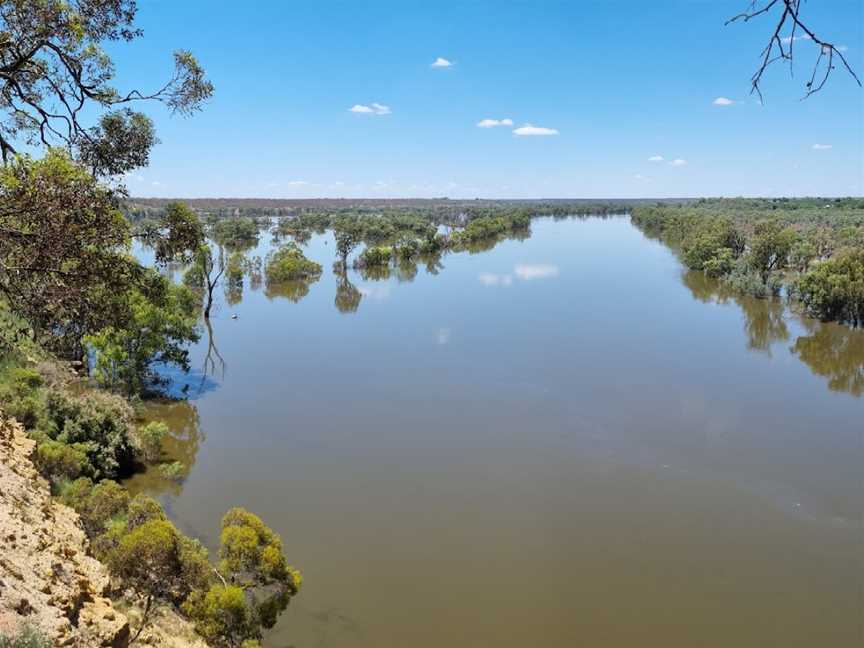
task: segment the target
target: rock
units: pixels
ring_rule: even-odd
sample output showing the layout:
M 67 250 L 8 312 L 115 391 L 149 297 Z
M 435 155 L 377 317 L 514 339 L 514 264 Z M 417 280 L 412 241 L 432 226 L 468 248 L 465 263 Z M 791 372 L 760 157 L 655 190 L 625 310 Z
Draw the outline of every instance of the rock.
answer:
M 107 597 L 110 580 L 107 568 L 88 554 L 89 544 L 76 512 L 52 499 L 47 481 L 40 477 L 31 460 L 36 445 L 15 421 L 6 418 L 0 410 L 0 634 L 15 634 L 24 623 L 37 626 L 51 638 L 53 645 L 74 648 L 127 648 L 132 634 L 131 625 L 137 633 L 142 609 L 135 605 L 120 610 Z M 136 643 L 163 648 L 208 648 L 190 623 L 169 606 L 156 605 L 150 615 L 151 619 Z M 40 513 L 38 520 L 30 518 L 36 512 Z
M 112 602 L 105 598 L 96 598 L 95 600 L 84 604 L 80 611 L 78 627 L 79 631 L 88 642 L 86 645 L 103 648 L 124 648 L 129 645 L 130 633 L 130 628 L 128 619 L 114 610 Z
M 4 584 L 0 605 L 0 633 L 14 633 L 25 623 L 37 626 L 57 644 L 79 648 L 103 646 L 123 647 L 128 644 L 128 622 L 103 595 L 110 581 L 106 568 L 87 554 L 88 542 L 76 513 L 51 498 L 48 485 L 38 474 L 31 460 L 35 444 L 14 421 L 6 419 L 0 411 L 0 537 L 3 541 L 0 556 L 0 579 Z M 47 526 L 31 518 L 30 514 L 38 511 L 53 521 Z M 95 624 L 84 627 L 78 622 L 84 615 Z M 82 578 L 68 578 L 70 573 L 80 573 Z

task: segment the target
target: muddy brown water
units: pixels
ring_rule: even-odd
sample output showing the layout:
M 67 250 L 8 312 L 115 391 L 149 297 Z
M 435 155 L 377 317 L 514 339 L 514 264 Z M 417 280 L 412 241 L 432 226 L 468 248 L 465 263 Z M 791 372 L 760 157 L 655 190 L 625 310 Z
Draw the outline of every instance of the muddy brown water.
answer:
M 186 466 L 183 480 L 171 483 L 150 470 L 129 484 L 159 496 L 180 528 L 216 546 L 220 516 L 234 504 L 254 511 L 282 535 L 289 560 L 304 573 L 304 587 L 265 639 L 265 647 L 633 647 L 860 647 L 864 614 L 864 332 L 798 317 L 776 302 L 735 297 L 698 273 L 686 273 L 670 249 L 644 236 L 625 217 L 534 221 L 530 238 L 504 241 L 487 251 L 446 255 L 438 264 L 365 278 L 352 271 L 347 284 L 332 274 L 333 236 L 314 236 L 305 251 L 326 267 L 319 282 L 269 291 L 247 278 L 242 295 L 220 296 L 212 323 L 213 361 L 203 376 L 209 335 L 193 349 L 194 372 L 176 381 L 175 392 L 188 384 L 189 402 L 153 405 L 148 415 L 168 420 L 175 435 L 166 450 Z M 250 256 L 265 254 L 270 244 L 267 235 Z

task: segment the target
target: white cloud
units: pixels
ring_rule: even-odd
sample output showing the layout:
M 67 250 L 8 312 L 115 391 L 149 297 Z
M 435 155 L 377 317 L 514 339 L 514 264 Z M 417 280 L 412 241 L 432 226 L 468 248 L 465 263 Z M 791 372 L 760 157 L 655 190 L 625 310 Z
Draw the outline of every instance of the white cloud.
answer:
M 444 68 L 453 67 L 454 63 L 442 57 L 437 57 L 430 67 L 437 68 Z
M 349 109 L 349 112 L 360 114 L 387 115 L 391 114 L 391 110 L 388 106 L 375 102 L 370 105 L 356 104 Z
M 530 280 L 554 277 L 558 275 L 559 271 L 559 266 L 542 264 L 526 265 L 515 265 L 514 272 L 521 280 Z
M 387 285 L 367 285 L 359 285 L 358 288 L 359 292 L 366 298 L 378 301 L 382 301 L 388 299 L 390 295 L 390 287 Z
M 654 155 L 650 157 L 649 156 L 648 161 L 653 162 L 662 162 L 664 161 L 664 157 L 660 155 Z
M 500 119 L 494 119 L 486 118 L 478 122 L 477 126 L 481 128 L 491 128 L 499 126 L 513 126 L 513 120 L 508 118 Z
M 531 124 L 527 124 L 513 130 L 513 134 L 519 136 L 544 136 L 557 135 L 560 133 L 555 129 L 535 126 Z
M 688 164 L 687 160 L 681 158 L 677 158 L 668 163 L 672 166 L 677 167 L 682 167 L 687 165 Z
M 848 46 L 844 45 L 838 45 L 840 46 L 836 46 L 836 48 L 839 52 L 844 53 L 848 51 Z
M 636 173 L 633 177 L 637 180 L 649 180 L 650 178 L 640 173 Z
M 451 329 L 447 328 L 439 328 L 436 334 L 436 341 L 438 345 L 445 345 L 449 343 L 451 338 Z
M 714 99 L 713 105 L 720 106 L 727 106 L 732 105 L 736 102 L 732 100 L 721 96 Z
M 810 36 L 805 34 L 806 35 L 794 36 L 795 37 L 787 36 L 780 39 L 783 44 L 789 44 L 793 42 L 804 41 L 808 41 L 813 39 Z
M 508 274 L 502 275 L 491 273 L 481 273 L 478 277 L 479 281 L 484 285 L 489 286 L 510 286 L 512 283 L 512 276 Z
M 305 186 L 311 184 L 307 181 L 303 180 L 292 180 L 287 183 L 289 187 L 298 187 Z
M 833 145 L 829 144 L 821 144 L 817 143 L 812 145 L 812 149 L 815 150 L 829 150 L 833 148 Z

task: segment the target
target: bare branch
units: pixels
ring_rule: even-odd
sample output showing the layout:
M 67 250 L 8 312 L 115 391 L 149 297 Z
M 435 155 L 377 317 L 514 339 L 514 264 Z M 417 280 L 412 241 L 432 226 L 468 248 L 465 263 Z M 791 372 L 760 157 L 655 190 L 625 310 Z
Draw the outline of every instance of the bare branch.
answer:
M 797 40 L 811 41 L 819 48 L 803 98 L 807 98 L 824 87 L 835 67 L 835 57 L 840 60 L 846 70 L 860 87 L 862 82 L 850 65 L 840 49 L 831 43 L 819 38 L 802 20 L 800 16 L 801 0 L 753 0 L 745 11 L 734 16 L 727 21 L 726 25 L 737 22 L 747 22 L 755 18 L 771 13 L 775 9 L 780 13 L 776 25 L 765 47 L 760 54 L 761 63 L 751 78 L 751 93 L 757 94 L 762 102 L 761 85 L 765 72 L 774 62 L 789 61 L 790 75 L 793 74 L 794 45 Z M 788 35 L 783 36 L 783 29 L 788 26 Z M 784 47 L 784 43 L 788 44 L 788 48 Z M 799 31 L 804 34 L 798 36 Z

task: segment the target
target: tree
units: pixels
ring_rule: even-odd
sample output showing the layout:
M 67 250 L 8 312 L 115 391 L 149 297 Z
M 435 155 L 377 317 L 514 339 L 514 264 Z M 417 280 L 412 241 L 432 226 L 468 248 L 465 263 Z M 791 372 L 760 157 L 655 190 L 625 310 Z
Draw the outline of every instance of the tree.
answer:
M 254 620 L 254 616 L 247 602 L 244 590 L 238 586 L 226 584 L 214 584 L 205 592 L 195 592 L 184 604 L 183 609 L 195 622 L 196 630 L 209 642 L 221 646 L 241 646 L 243 642 L 251 637 L 256 637 L 261 633 Z
M 828 260 L 819 262 L 796 282 L 793 289 L 809 313 L 815 317 L 827 320 L 838 320 L 855 326 L 864 324 L 864 249 L 845 251 Z
M 115 65 L 102 47 L 105 42 L 129 42 L 141 37 L 142 31 L 134 25 L 137 9 L 135 0 L 0 0 L 0 153 L 4 162 L 9 162 L 21 146 L 62 146 L 75 153 L 97 175 L 116 175 L 147 164 L 150 148 L 156 142 L 150 119 L 127 107 L 137 101 L 157 101 L 167 106 L 172 113 L 187 115 L 197 111 L 212 94 L 213 86 L 205 77 L 204 71 L 190 52 L 181 49 L 174 53 L 174 73 L 163 86 L 151 92 L 135 90 L 123 92 L 112 86 Z M 88 127 L 84 119 L 96 113 L 98 124 Z
M 180 534 L 170 522 L 163 518 L 150 519 L 126 532 L 120 539 L 118 548 L 109 556 L 109 566 L 114 574 L 122 578 L 124 583 L 146 599 L 140 628 L 131 641 L 137 639 L 147 622 L 147 617 L 154 599 L 163 598 L 176 601 L 185 601 L 193 592 L 209 586 L 210 572 L 205 550 L 197 543 Z
M 164 265 L 173 261 L 184 263 L 192 262 L 196 253 L 205 241 L 204 227 L 196 213 L 180 202 L 174 202 L 167 205 L 159 221 L 158 229 L 150 234 L 150 238 L 155 240 L 155 256 L 157 264 Z
M 277 584 L 294 594 L 298 591 L 302 580 L 300 573 L 288 564 L 283 553 L 281 537 L 263 523 L 259 517 L 244 509 L 238 507 L 229 510 L 222 519 L 222 530 L 220 538 L 220 566 L 224 572 L 231 575 L 234 581 L 248 586 Z
M 0 170 L 0 292 L 6 297 L 9 308 L 32 324 L 35 337 L 57 352 L 78 359 L 83 356 L 82 336 L 117 321 L 115 296 L 126 291 L 144 271 L 127 253 L 130 238 L 129 225 L 118 209 L 118 195 L 99 184 L 87 170 L 73 162 L 68 153 L 52 148 L 42 160 L 18 157 Z
M 839 61 L 860 87 L 862 83 L 847 61 L 842 50 L 835 45 L 817 37 L 813 30 L 801 18 L 801 0 L 751 0 L 746 10 L 730 18 L 726 23 L 743 22 L 766 15 L 775 14 L 779 16 L 766 46 L 762 51 L 760 65 L 751 78 L 751 92 L 757 94 L 762 101 L 761 82 L 767 69 L 774 63 L 780 61 L 788 61 L 791 73 L 795 54 L 795 42 L 800 41 L 810 41 L 819 49 L 809 79 L 806 83 L 805 98 L 822 89 Z
M 747 261 L 751 268 L 760 274 L 762 281 L 766 281 L 771 272 L 784 268 L 786 265 L 793 247 L 798 237 L 794 229 L 790 228 L 783 228 L 777 221 L 761 221 L 756 224 L 747 257 Z
M 184 283 L 189 286 L 200 289 L 203 293 L 205 298 L 203 309 L 204 320 L 209 320 L 212 307 L 214 290 L 218 285 L 219 281 L 225 270 L 225 265 L 221 249 L 218 255 L 218 263 L 210 246 L 202 243 L 194 252 L 192 264 L 184 276 Z
M 337 253 L 339 257 L 339 263 L 342 272 L 347 272 L 347 260 L 352 250 L 360 244 L 363 239 L 363 229 L 357 218 L 343 217 L 335 220 L 332 226 L 334 235 Z
M 185 371 L 189 369 L 188 343 L 199 340 L 195 312 L 197 299 L 188 288 L 175 285 L 153 270 L 143 272 L 142 285 L 116 297 L 125 316 L 120 320 L 84 338 L 95 352 L 94 371 L 97 379 L 102 385 L 112 389 L 123 388 L 128 395 L 141 394 L 157 379 L 151 369 L 154 363 L 175 364 Z
M 272 284 L 298 280 L 317 280 L 322 271 L 321 265 L 308 259 L 296 243 L 290 242 L 283 245 L 275 251 L 268 254 L 265 264 L 265 276 L 268 287 Z

